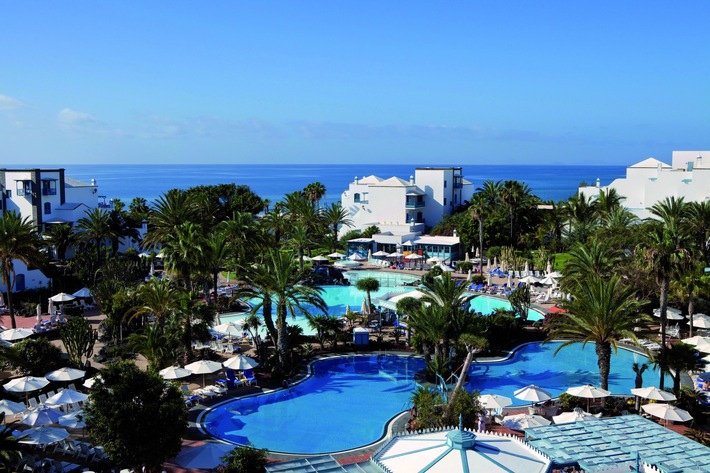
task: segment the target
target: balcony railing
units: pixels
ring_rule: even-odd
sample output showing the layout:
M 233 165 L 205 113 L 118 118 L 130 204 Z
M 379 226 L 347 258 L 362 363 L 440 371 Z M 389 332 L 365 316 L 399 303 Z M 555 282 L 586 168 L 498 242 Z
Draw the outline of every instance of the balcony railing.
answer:
M 425 207 L 425 203 L 424 201 L 420 202 L 412 201 L 407 201 L 405 205 L 406 210 L 407 209 L 412 209 L 423 208 Z

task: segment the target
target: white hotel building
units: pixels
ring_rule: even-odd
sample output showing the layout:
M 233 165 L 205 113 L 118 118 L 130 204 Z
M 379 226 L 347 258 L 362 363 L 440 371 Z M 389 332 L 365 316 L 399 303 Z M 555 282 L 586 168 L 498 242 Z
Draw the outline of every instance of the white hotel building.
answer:
M 472 183 L 464 179 L 461 167 L 417 167 L 413 176 L 406 180 L 396 177 L 385 179 L 373 175 L 359 179 L 357 177 L 341 195 L 341 204 L 353 223 L 353 227 L 344 227 L 340 229 L 341 236 L 351 229 L 363 230 L 371 226 L 377 226 L 381 232 L 370 239 L 354 241 L 358 246 L 349 245 L 349 253 L 356 252 L 364 256 L 369 251 L 402 251 L 406 254 L 412 251 L 426 251 L 430 255 L 445 255 L 454 259 L 459 255 L 459 237 L 426 237 L 426 246 L 416 247 L 416 243 L 425 232 L 472 198 L 475 189 Z
M 97 187 L 95 182 L 87 183 L 65 177 L 65 169 L 0 169 L 0 212 L 13 211 L 30 220 L 41 233 L 48 225 L 60 223 L 73 223 L 85 216 L 85 212 L 98 207 Z M 16 283 L 13 292 L 36 288 L 49 285 L 49 280 L 40 270 L 27 268 L 21 261 L 15 261 Z M 0 280 L 0 290 L 6 291 Z
M 683 197 L 686 202 L 695 201 L 704 201 L 710 199 L 710 151 L 673 151 L 671 166 L 654 158 L 650 158 L 628 167 L 625 178 L 617 179 L 607 186 L 601 186 L 597 179 L 597 186 L 580 187 L 578 191 L 586 196 L 598 195 L 600 190 L 615 189 L 617 193 L 626 198 L 621 204 L 640 218 L 646 218 L 651 215 L 646 209 L 668 197 Z

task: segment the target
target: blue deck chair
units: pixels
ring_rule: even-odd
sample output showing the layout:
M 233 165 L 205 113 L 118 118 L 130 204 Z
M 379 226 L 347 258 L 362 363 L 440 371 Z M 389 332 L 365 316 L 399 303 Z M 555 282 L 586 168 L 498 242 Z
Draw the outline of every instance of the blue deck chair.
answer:
M 256 384 L 256 379 L 253 373 L 252 369 L 244 369 L 243 374 L 244 378 L 248 384 L 252 385 Z

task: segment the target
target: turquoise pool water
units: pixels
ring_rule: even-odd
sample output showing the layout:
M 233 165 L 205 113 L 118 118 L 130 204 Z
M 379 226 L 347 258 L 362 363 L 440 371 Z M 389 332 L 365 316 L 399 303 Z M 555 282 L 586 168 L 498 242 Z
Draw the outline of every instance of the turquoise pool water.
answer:
M 373 278 L 378 280 L 381 286 L 389 288 L 400 286 L 404 283 L 412 283 L 419 280 L 421 278 L 402 273 L 382 271 L 348 271 L 343 275 L 351 282 L 352 286 L 356 284 L 358 280 L 366 278 Z
M 482 313 L 485 315 L 492 314 L 496 309 L 501 308 L 507 310 L 511 310 L 511 305 L 507 300 L 490 297 L 483 295 L 474 297 L 470 302 L 470 309 L 474 311 Z M 528 320 L 537 321 L 544 319 L 544 314 L 541 313 L 533 309 L 528 309 Z
M 354 283 L 348 286 L 323 286 L 321 295 L 328 306 L 328 315 L 343 316 L 346 312 L 347 305 L 354 312 L 360 311 L 363 301 L 366 296 L 365 292 L 358 290 Z M 379 290 L 370 294 L 373 300 L 388 293 L 398 292 L 407 292 L 415 290 L 415 287 L 400 286 L 394 287 L 381 286 Z M 310 328 L 305 317 L 299 314 L 294 318 L 290 318 L 288 323 L 302 327 L 305 335 L 312 335 L 316 332 Z M 237 321 L 246 317 L 246 314 L 224 314 L 220 317 L 222 322 Z M 267 333 L 264 328 L 262 336 Z
M 238 444 L 251 443 L 259 448 L 267 448 L 271 451 L 305 454 L 314 454 L 347 450 L 370 444 L 384 435 L 387 421 L 410 406 L 409 399 L 417 384 L 413 382 L 414 373 L 426 367 L 423 358 L 374 355 L 336 357 L 316 362 L 312 365 L 313 376 L 291 388 L 260 395 L 228 401 L 206 412 L 200 420 L 204 429 L 216 437 Z M 580 343 L 565 348 L 556 356 L 552 356 L 560 343 L 552 342 L 544 346 L 538 343 L 524 345 L 507 361 L 473 364 L 467 389 L 477 389 L 484 393 L 495 393 L 514 398 L 513 391 L 532 383 L 542 386 L 556 397 L 569 387 L 588 383 L 599 385 L 594 344 L 589 344 L 583 350 Z M 634 384 L 634 374 L 631 368 L 634 361 L 647 361 L 644 356 L 621 349 L 612 359 L 610 389 L 614 393 L 627 395 Z M 656 380 L 658 375 L 649 368 L 644 377 L 646 381 Z

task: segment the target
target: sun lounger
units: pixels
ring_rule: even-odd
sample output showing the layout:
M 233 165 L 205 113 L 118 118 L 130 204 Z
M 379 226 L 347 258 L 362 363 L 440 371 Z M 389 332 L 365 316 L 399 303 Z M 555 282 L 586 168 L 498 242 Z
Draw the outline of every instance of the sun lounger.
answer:
M 247 369 L 243 371 L 243 373 L 242 382 L 246 385 L 256 385 L 256 379 L 251 369 Z

